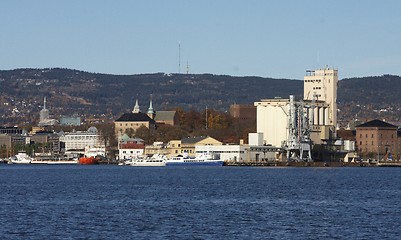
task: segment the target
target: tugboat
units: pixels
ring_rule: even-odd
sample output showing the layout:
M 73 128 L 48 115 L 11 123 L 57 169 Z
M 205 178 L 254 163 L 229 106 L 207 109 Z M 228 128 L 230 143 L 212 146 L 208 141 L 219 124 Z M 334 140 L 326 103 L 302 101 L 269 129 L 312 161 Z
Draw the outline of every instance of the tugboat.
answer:
M 99 158 L 97 157 L 92 156 L 90 157 L 84 157 L 86 156 L 79 158 L 79 164 L 84 165 L 89 165 L 98 164 Z

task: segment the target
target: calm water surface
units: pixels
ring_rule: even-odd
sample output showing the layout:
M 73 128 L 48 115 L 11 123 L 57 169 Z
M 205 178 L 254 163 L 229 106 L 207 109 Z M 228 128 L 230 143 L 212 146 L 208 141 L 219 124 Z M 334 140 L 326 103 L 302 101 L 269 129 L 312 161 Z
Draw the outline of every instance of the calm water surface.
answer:
M 258 168 L 236 167 L 203 167 L 192 168 L 178 167 L 142 168 L 115 166 L 38 166 L 0 165 L 0 239 L 400 239 L 401 211 L 401 168 Z

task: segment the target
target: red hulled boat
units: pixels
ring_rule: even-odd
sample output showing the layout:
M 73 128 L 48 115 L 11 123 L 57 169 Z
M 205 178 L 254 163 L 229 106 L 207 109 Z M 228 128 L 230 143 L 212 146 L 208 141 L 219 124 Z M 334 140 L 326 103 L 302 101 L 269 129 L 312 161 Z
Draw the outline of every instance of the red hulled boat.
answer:
M 81 157 L 79 160 L 79 164 L 86 165 L 88 165 L 97 164 L 99 159 L 92 156 L 93 157 Z

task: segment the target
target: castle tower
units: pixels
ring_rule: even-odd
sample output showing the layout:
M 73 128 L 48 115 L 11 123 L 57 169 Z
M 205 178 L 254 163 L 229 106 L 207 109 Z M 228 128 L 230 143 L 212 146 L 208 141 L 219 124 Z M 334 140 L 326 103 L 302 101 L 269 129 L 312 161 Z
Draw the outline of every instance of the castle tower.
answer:
M 140 113 L 140 108 L 138 103 L 138 99 L 136 99 L 136 102 L 133 110 L 132 113 Z

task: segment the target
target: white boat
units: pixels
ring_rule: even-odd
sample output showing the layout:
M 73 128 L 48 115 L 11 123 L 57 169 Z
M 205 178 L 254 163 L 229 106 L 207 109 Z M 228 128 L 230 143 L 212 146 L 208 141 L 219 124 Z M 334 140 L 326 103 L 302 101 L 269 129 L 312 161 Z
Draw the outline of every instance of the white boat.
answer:
M 46 164 L 51 165 L 61 165 L 68 164 L 66 165 L 73 164 L 77 164 L 80 162 L 77 160 L 50 160 L 46 162 L 48 163 Z
M 179 155 L 171 158 L 166 161 L 166 166 L 223 166 L 224 161 L 220 159 L 214 159 L 214 157 L 208 153 L 199 155 L 197 157 L 193 158 L 189 157 L 188 154 L 184 153 L 184 156 Z
M 30 164 L 33 159 L 30 157 L 24 152 L 19 152 L 18 154 L 13 157 L 11 157 L 10 162 L 13 164 Z
M 130 166 L 157 166 L 155 167 L 165 166 L 167 158 L 163 155 L 158 154 L 154 154 L 152 157 L 148 158 L 135 158 L 128 162 Z

